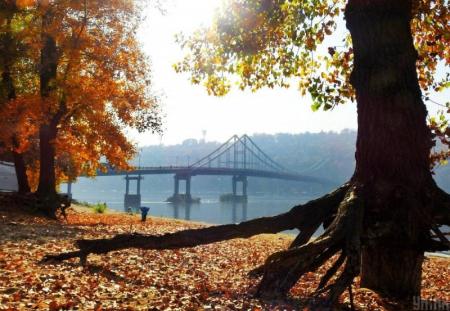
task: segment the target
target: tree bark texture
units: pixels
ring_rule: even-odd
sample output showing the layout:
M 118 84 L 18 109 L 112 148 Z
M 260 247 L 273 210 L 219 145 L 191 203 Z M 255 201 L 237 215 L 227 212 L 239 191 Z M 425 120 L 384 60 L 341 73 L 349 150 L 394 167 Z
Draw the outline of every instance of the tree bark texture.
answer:
M 31 192 L 31 190 L 26 172 L 26 165 L 24 157 L 24 155 L 14 150 L 12 152 L 15 169 L 16 176 L 18 184 L 18 192 L 21 194 L 25 194 Z
M 379 0 L 375 1 L 361 0 L 349 0 L 346 9 L 345 18 L 352 37 L 354 53 L 354 67 L 351 77 L 351 82 L 356 91 L 358 115 L 358 130 L 356 154 L 356 168 L 353 180 L 363 185 L 364 197 L 366 230 L 372 233 L 372 238 L 362 247 L 362 266 L 361 285 L 396 297 L 408 297 L 420 295 L 421 269 L 423 258 L 423 250 L 419 246 L 428 234 L 429 225 L 419 216 L 429 208 L 429 191 L 434 185 L 429 166 L 429 156 L 432 145 L 432 137 L 426 123 L 427 110 L 422 100 L 416 72 L 417 53 L 414 48 L 410 25 L 412 6 L 412 0 Z
M 57 134 L 57 130 L 58 120 L 54 120 L 54 116 L 55 112 L 50 109 L 51 105 L 45 101 L 50 101 L 51 92 L 55 89 L 55 82 L 57 73 L 58 53 L 56 43 L 53 37 L 46 32 L 46 28 L 50 24 L 52 16 L 50 9 L 43 16 L 42 25 L 43 31 L 42 36 L 43 46 L 41 50 L 40 77 L 40 92 L 43 103 L 43 108 L 46 120 L 44 120 L 39 129 L 40 165 L 38 191 L 39 196 L 46 200 L 56 196 L 55 156 L 55 142 Z

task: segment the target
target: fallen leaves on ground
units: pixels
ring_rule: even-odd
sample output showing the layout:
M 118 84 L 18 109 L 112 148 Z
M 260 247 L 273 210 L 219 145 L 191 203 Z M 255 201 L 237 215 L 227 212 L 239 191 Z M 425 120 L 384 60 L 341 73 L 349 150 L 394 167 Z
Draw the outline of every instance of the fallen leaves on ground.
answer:
M 56 265 L 42 265 L 37 262 L 46 254 L 74 250 L 73 241 L 80 238 L 103 238 L 120 233 L 135 232 L 150 234 L 160 234 L 191 228 L 201 227 L 201 224 L 152 217 L 143 225 L 138 217 L 122 214 L 95 214 L 78 212 L 71 210 L 65 223 L 22 214 L 0 211 L 0 310 L 28 310 L 32 309 L 55 310 L 216 310 L 307 310 L 308 298 L 313 292 L 326 268 L 331 266 L 333 259 L 316 272 L 306 274 L 291 291 L 292 299 L 272 301 L 254 299 L 252 296 L 260 279 L 251 279 L 246 275 L 250 270 L 262 264 L 267 256 L 288 246 L 293 237 L 285 235 L 261 235 L 248 239 L 238 239 L 186 249 L 172 250 L 149 250 L 129 249 L 110 253 L 106 255 L 89 255 L 88 267 L 81 267 L 75 259 Z M 424 264 L 422 299 L 450 301 L 450 260 L 441 258 L 427 258 Z M 356 280 L 354 288 L 355 306 L 360 310 L 385 310 L 390 305 L 373 292 L 357 287 L 360 280 Z M 343 308 L 349 305 L 349 295 L 346 291 L 341 298 Z

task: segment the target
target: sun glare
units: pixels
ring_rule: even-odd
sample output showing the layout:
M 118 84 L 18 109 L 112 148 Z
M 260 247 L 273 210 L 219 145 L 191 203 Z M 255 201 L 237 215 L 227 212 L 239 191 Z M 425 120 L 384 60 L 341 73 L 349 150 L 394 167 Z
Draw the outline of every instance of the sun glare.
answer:
M 213 20 L 215 11 L 220 7 L 220 3 L 224 0 L 197 0 L 193 1 L 177 1 L 176 8 L 173 13 L 179 18 L 179 21 L 184 27 L 183 31 L 187 32 L 191 32 L 197 29 L 202 26 L 210 26 Z

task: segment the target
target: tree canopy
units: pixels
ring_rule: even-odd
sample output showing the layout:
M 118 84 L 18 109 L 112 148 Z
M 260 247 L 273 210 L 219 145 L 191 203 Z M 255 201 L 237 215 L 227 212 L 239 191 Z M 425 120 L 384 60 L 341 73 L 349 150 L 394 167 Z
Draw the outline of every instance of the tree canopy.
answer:
M 343 23 L 342 17 L 347 0 L 294 0 L 290 1 L 278 0 L 227 0 L 217 12 L 213 24 L 208 28 L 200 29 L 189 37 L 179 36 L 178 41 L 185 50 L 185 58 L 174 66 L 178 72 L 189 72 L 192 83 L 204 85 L 209 93 L 221 96 L 226 94 L 234 84 L 241 89 L 249 89 L 255 91 L 263 87 L 288 87 L 296 84 L 302 95 L 309 94 L 313 101 L 312 109 L 316 110 L 320 108 L 327 110 L 354 99 L 354 91 L 350 82 L 354 56 L 350 34 L 340 27 Z M 433 91 L 442 91 L 450 86 L 450 47 L 449 4 L 447 0 L 415 0 L 414 14 L 411 26 L 415 45 L 419 55 L 417 66 L 420 84 L 426 95 Z M 436 74 L 438 68 L 442 68 L 440 74 Z
M 150 63 L 136 37 L 136 32 L 141 20 L 139 3 L 125 0 L 103 1 L 74 1 L 70 0 L 44 1 L 3 1 L 0 13 L 0 35 L 3 44 L 0 59 L 0 70 L 2 74 L 0 98 L 0 116 L 9 122 L 2 122 L 0 132 L 3 150 L 12 150 L 28 155 L 28 171 L 32 181 L 36 185 L 40 162 L 36 154 L 38 134 L 42 125 L 54 124 L 57 134 L 52 144 L 56 150 L 57 175 L 63 179 L 74 178 L 82 173 L 93 174 L 100 166 L 100 161 L 104 156 L 111 165 L 126 169 L 135 151 L 134 145 L 125 134 L 126 128 L 134 128 L 140 131 L 159 130 L 160 122 L 157 96 L 152 92 Z M 56 74 L 43 81 L 45 70 L 52 70 L 51 66 L 46 67 L 51 60 Z M 15 93 L 14 98 L 8 98 L 7 89 L 10 80 Z M 42 88 L 46 82 L 49 88 L 44 93 Z M 18 143 L 13 145 L 13 136 Z M 9 80 L 5 79 L 7 72 Z

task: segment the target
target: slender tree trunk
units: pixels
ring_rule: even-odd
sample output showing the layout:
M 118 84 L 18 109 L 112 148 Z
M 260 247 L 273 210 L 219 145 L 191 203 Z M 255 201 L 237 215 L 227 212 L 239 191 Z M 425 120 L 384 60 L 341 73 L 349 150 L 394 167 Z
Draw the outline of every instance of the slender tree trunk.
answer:
M 352 37 L 354 50 L 354 69 L 350 80 L 356 91 L 358 114 L 358 130 L 356 158 L 356 169 L 353 181 L 363 185 L 364 197 L 366 242 L 362 249 L 361 286 L 399 298 L 409 298 L 420 295 L 421 275 L 421 267 L 425 252 L 420 247 L 428 232 L 426 219 L 420 216 L 427 208 L 427 190 L 434 186 L 429 167 L 429 153 L 433 142 L 426 122 L 427 110 L 421 99 L 421 93 L 417 78 L 416 67 L 417 53 L 414 48 L 410 27 L 412 0 L 380 0 L 376 1 L 362 0 L 348 0 L 345 16 Z
M 43 42 L 43 47 L 41 51 L 40 86 L 41 97 L 44 103 L 43 107 L 48 111 L 48 120 L 40 126 L 39 132 L 40 160 L 40 164 L 39 183 L 37 192 L 41 198 L 50 198 L 56 195 L 55 157 L 55 141 L 57 133 L 57 120 L 52 115 L 51 109 L 48 108 L 49 103 L 44 102 L 50 99 L 49 98 L 52 90 L 55 88 L 54 83 L 56 78 L 57 70 L 58 54 L 55 40 L 49 35 L 44 32 L 42 36 Z M 43 16 L 43 25 L 44 31 L 52 13 L 49 12 Z
M 31 192 L 31 189 L 29 185 L 28 178 L 26 172 L 26 165 L 23 154 L 19 153 L 14 150 L 12 152 L 14 164 L 15 166 L 15 171 L 18 184 L 18 192 L 22 194 L 23 194 Z M 12 139 L 15 140 L 15 137 Z

